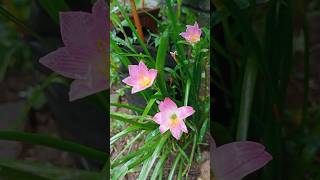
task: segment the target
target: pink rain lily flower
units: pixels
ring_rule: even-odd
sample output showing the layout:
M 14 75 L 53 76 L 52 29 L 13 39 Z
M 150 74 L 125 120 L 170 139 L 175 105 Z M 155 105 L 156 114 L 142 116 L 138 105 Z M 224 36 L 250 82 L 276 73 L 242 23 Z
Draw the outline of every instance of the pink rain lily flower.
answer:
M 145 64 L 144 64 L 142 60 L 141 62 L 140 60 L 139 65 L 130 65 L 128 66 L 129 72 L 129 77 L 126 78 L 121 81 L 128 85 L 133 87 L 131 93 L 133 94 L 140 91 L 144 90 L 150 87 L 153 83 L 157 75 L 157 70 L 153 69 L 151 69 L 149 70 Z
M 186 26 L 187 28 L 185 32 L 180 33 L 181 36 L 187 41 L 191 44 L 194 44 L 200 41 L 200 37 L 202 32 L 201 31 L 201 30 L 198 25 L 196 21 L 195 23 L 192 27 L 192 25 L 188 25 Z
M 92 13 L 82 12 L 60 12 L 60 27 L 62 39 L 65 47 L 60 48 L 55 51 L 48 54 L 40 59 L 40 63 L 61 75 L 73 79 L 70 89 L 69 96 L 70 101 L 82 98 L 99 92 L 108 89 L 108 65 L 107 61 L 109 61 L 108 53 L 109 45 L 109 26 L 107 21 L 109 14 L 107 11 L 106 5 L 104 0 L 98 0 L 94 5 L 92 9 Z
M 187 127 L 186 126 L 183 120 L 190 116 L 195 112 L 193 108 L 189 106 L 177 107 L 177 105 L 169 98 L 165 98 L 163 102 L 160 102 L 159 106 L 160 112 L 159 112 L 153 117 L 154 121 L 160 125 L 159 129 L 162 134 L 168 130 L 169 129 L 175 139 L 179 140 L 182 134 L 182 132 L 188 133 Z
M 213 168 L 214 177 L 218 180 L 239 180 L 251 173 L 261 168 L 267 164 L 273 158 L 269 153 L 265 151 L 265 147 L 261 144 L 253 142 L 247 141 L 242 141 L 229 143 L 221 146 L 217 148 L 214 139 L 209 135 L 210 148 L 211 156 L 210 154 L 211 159 L 211 163 Z

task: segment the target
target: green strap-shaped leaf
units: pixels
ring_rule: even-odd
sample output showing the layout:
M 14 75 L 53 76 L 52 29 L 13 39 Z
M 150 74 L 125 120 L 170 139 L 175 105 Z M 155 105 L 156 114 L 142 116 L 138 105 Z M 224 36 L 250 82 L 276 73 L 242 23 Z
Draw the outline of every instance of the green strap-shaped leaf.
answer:
M 104 162 L 108 159 L 107 157 L 107 153 L 97 150 L 93 148 L 89 147 L 69 141 L 63 140 L 57 138 L 53 138 L 48 136 L 38 134 L 21 132 L 13 131 L 0 131 L 0 139 L 2 140 L 6 140 L 19 141 L 31 143 L 33 144 L 45 146 L 73 153 L 76 153 L 85 157 Z
M 168 47 L 168 35 L 166 31 L 162 36 L 160 40 L 159 48 L 158 48 L 156 60 L 156 68 L 158 72 L 158 81 L 157 81 L 162 94 L 165 96 L 169 95 L 168 94 L 165 81 L 164 74 L 164 68 L 166 60 L 166 58 Z
M 0 178 L 8 179 L 13 180 L 28 179 L 37 180 L 60 179 L 66 179 L 88 180 L 86 179 L 95 180 L 101 180 L 102 175 L 98 172 L 93 172 L 74 169 L 64 168 L 57 167 L 52 165 L 36 163 L 27 161 L 11 160 L 2 160 L 1 158 L 0 163 L 1 170 L 0 171 Z
M 115 112 L 110 112 L 110 118 L 121 121 L 131 124 L 134 126 L 139 127 L 142 129 L 148 130 L 152 130 L 156 128 L 158 126 L 150 120 L 149 122 L 145 123 L 141 123 L 136 120 L 141 119 L 146 119 L 145 117 L 132 115 L 127 114 L 123 113 Z
M 155 150 L 150 158 L 147 162 L 145 162 L 143 167 L 138 178 L 138 180 L 142 180 L 147 179 L 148 175 L 152 168 L 156 160 L 159 156 L 161 152 L 163 147 L 167 141 L 168 138 L 170 134 L 169 133 L 165 133 L 165 134 L 161 139 L 158 144 Z

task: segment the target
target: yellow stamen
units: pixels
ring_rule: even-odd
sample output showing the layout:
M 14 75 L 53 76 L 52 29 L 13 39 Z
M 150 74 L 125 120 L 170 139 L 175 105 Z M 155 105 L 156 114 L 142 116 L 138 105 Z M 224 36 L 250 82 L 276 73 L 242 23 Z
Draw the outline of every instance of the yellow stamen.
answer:
M 150 85 L 151 81 L 151 79 L 149 77 L 145 76 L 144 76 L 140 78 L 139 85 L 143 87 Z
M 173 114 L 170 119 L 170 123 L 171 127 L 175 127 L 179 125 L 179 119 L 178 119 L 176 114 Z
M 197 34 L 193 34 L 192 36 L 191 34 L 190 41 L 191 42 L 193 43 L 198 41 L 199 37 Z

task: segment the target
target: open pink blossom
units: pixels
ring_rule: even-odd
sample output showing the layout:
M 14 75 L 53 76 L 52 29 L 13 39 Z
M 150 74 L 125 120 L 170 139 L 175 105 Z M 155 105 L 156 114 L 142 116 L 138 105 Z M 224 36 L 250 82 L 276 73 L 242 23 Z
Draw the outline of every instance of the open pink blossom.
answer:
M 229 143 L 221 146 L 217 148 L 214 139 L 209 135 L 210 148 L 211 156 L 210 154 L 211 162 L 211 167 L 213 167 L 213 171 L 214 175 L 217 180 L 239 180 L 251 173 L 261 168 L 267 164 L 272 158 L 272 157 L 269 153 L 265 151 L 265 147 L 261 144 L 253 142 L 247 141 L 242 141 Z
M 154 121 L 160 125 L 159 129 L 161 133 L 165 132 L 169 129 L 175 139 L 179 140 L 182 134 L 182 132 L 188 133 L 187 127 L 186 126 L 183 120 L 190 116 L 195 112 L 193 108 L 189 106 L 177 107 L 177 105 L 169 98 L 165 98 L 163 102 L 160 102 L 159 106 L 160 112 L 159 112 L 153 117 Z
M 133 94 L 135 93 L 146 89 L 152 85 L 157 75 L 157 70 L 153 69 L 151 69 L 149 70 L 145 64 L 144 64 L 142 60 L 141 62 L 140 60 L 139 65 L 130 65 L 128 66 L 129 72 L 129 77 L 126 78 L 121 81 L 128 85 L 133 87 L 131 93 Z
M 61 75 L 73 79 L 70 89 L 69 96 L 70 101 L 88 96 L 104 90 L 108 88 L 108 65 L 109 57 L 108 53 L 109 45 L 109 25 L 107 21 L 109 14 L 107 11 L 106 5 L 104 0 L 98 0 L 94 5 L 91 13 L 77 11 L 71 12 L 60 12 L 60 27 L 62 39 L 65 46 L 54 51 L 41 58 L 40 59 L 40 63 Z
M 200 37 L 202 32 L 201 31 L 201 30 L 198 25 L 196 21 L 195 23 L 192 27 L 192 25 L 188 25 L 186 26 L 187 28 L 185 32 L 180 33 L 180 34 L 184 39 L 185 37 L 185 40 L 192 44 L 194 44 L 198 42 L 199 40 L 200 42 Z

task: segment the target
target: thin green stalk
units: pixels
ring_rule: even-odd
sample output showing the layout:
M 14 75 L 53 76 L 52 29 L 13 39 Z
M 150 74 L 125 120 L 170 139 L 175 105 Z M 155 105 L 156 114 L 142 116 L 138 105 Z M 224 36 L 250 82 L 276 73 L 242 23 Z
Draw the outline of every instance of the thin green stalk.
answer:
M 184 74 L 181 74 L 181 76 L 188 75 L 186 76 L 191 77 L 190 73 L 188 70 L 184 61 L 186 60 L 185 54 L 186 54 L 181 44 L 178 43 L 178 33 L 179 35 L 178 29 L 179 29 L 177 25 L 178 25 L 176 18 L 176 16 L 174 12 L 173 13 L 173 9 L 172 5 L 171 0 L 166 0 L 166 4 L 168 9 L 168 16 L 170 20 L 171 24 L 171 31 L 169 32 L 172 32 L 171 35 L 172 40 L 177 49 L 178 57 L 179 61 L 180 62 L 178 63 L 182 65 L 182 69 Z
M 187 165 L 185 169 L 182 174 L 183 174 L 183 177 L 186 173 L 187 175 L 190 168 L 193 161 L 193 159 L 194 155 L 197 142 L 198 137 L 196 133 L 194 136 L 192 148 L 190 158 L 190 160 Z
M 249 124 L 252 102 L 254 94 L 255 85 L 257 73 L 257 64 L 255 60 L 256 59 L 249 58 L 247 62 L 245 72 L 242 89 L 241 96 L 240 107 L 238 123 L 236 138 L 238 140 L 246 140 Z
M 191 81 L 189 78 L 187 81 L 185 94 L 184 101 L 184 106 L 187 106 L 188 104 L 189 95 L 190 89 Z
M 142 136 L 145 132 L 146 131 L 141 131 L 138 135 L 131 139 L 121 151 L 122 152 L 117 153 L 117 155 L 112 161 L 112 165 L 126 150 L 127 149 L 132 146 L 132 144 Z
M 156 60 L 156 68 L 158 72 L 158 80 L 157 82 L 161 91 L 162 95 L 167 96 L 169 96 L 168 95 L 165 78 L 164 75 L 164 69 L 166 60 L 166 56 L 168 48 L 169 40 L 167 31 L 166 33 L 165 31 L 162 35 L 158 49 Z
M 149 57 L 150 61 L 151 59 L 150 64 L 151 62 L 154 67 L 154 60 L 151 55 L 146 45 L 143 40 L 142 40 L 138 34 L 137 29 L 136 31 L 135 27 L 128 16 L 122 5 L 120 5 L 118 1 L 114 1 L 117 6 L 119 9 L 123 17 L 126 21 L 128 24 L 128 25 L 132 31 L 135 36 L 136 36 L 139 43 L 145 52 Z
M 114 103 L 110 103 L 110 106 L 113 106 L 123 108 L 129 109 L 135 112 L 142 114 L 144 111 L 144 110 L 138 107 L 132 105 L 126 104 Z
M 158 162 L 155 167 L 152 174 L 151 179 L 152 180 L 156 180 L 156 179 L 159 174 L 159 179 L 162 179 L 162 175 L 161 174 L 163 173 L 163 169 L 165 162 L 167 159 L 170 152 L 171 151 L 166 150 L 168 151 L 163 152 L 163 153 L 158 161 Z
M 167 141 L 167 138 L 168 140 L 170 134 L 168 133 L 166 133 L 161 139 L 159 142 L 152 155 L 146 164 L 143 166 L 139 176 L 138 179 L 141 180 L 147 179 L 148 176 L 153 166 L 153 165 L 160 154 L 162 150 L 163 147 Z
M 181 155 L 182 154 L 178 154 L 178 156 L 176 156 L 176 158 L 171 168 L 171 170 L 168 177 L 168 180 L 172 180 L 173 179 L 175 170 L 179 161 L 180 161 Z
M 182 170 L 183 166 L 183 162 L 181 159 L 179 166 L 179 168 L 177 180 L 182 180 Z
M 126 114 L 115 112 L 110 112 L 110 118 L 113 119 L 125 122 L 133 125 L 134 126 L 140 127 L 140 128 L 148 130 L 152 130 L 156 127 L 154 123 L 150 122 L 146 123 L 140 123 L 135 120 L 140 119 L 146 119 L 145 117 L 141 116 L 128 115 Z

